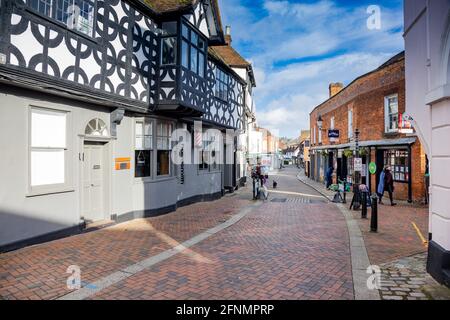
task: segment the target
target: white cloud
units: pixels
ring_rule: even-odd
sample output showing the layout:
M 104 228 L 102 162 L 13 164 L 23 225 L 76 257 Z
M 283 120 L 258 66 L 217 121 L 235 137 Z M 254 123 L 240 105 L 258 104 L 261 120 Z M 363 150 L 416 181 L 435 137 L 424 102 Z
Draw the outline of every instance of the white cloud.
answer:
M 279 126 L 283 135 L 297 136 L 301 129 L 309 128 L 309 113 L 312 108 L 327 98 L 329 83 L 339 81 L 347 84 L 356 77 L 373 69 L 403 49 L 402 26 L 402 14 L 399 8 L 401 1 L 395 0 L 398 8 L 381 6 L 382 30 L 368 30 L 366 21 L 369 16 L 365 7 L 356 2 L 351 5 L 339 5 L 337 1 L 323 0 L 308 3 L 302 2 L 267 0 L 257 3 L 240 0 L 227 0 L 221 2 L 225 23 L 233 26 L 233 43 L 241 53 L 253 62 L 257 81 L 256 98 L 259 123 L 264 126 Z

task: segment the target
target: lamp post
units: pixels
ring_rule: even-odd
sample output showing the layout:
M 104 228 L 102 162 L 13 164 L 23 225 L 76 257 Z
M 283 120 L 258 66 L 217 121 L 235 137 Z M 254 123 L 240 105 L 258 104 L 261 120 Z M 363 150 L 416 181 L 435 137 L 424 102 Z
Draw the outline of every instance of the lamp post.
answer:
M 355 210 L 359 210 L 361 206 L 360 192 L 359 187 L 360 189 L 360 177 L 361 175 L 359 171 L 354 170 L 354 184 L 353 189 L 354 195 L 352 203 L 353 203 L 353 209 Z M 359 137 L 360 133 L 359 129 L 355 129 L 355 158 L 358 159 L 360 155 Z

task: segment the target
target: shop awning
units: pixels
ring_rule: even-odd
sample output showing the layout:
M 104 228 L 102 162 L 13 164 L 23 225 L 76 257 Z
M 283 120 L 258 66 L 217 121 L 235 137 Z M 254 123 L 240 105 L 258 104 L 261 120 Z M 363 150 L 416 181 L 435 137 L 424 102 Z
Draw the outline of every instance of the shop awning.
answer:
M 366 141 L 362 141 L 359 143 L 360 147 L 379 147 L 400 146 L 404 145 L 406 146 L 410 145 L 416 142 L 417 138 L 415 137 L 408 137 L 406 138 L 394 139 L 372 140 Z M 334 150 L 351 148 L 355 147 L 355 142 L 351 143 L 335 145 L 330 145 L 314 147 L 310 148 L 313 150 Z

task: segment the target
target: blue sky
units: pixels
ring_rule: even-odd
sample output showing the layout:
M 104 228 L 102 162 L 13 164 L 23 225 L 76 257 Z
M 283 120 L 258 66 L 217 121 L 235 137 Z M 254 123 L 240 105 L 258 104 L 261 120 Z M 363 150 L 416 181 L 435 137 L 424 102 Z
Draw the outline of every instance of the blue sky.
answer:
M 222 12 L 223 23 L 232 27 L 233 46 L 248 60 L 253 63 L 256 75 L 257 85 L 255 93 L 258 121 L 259 125 L 277 131 L 280 136 L 297 137 L 302 129 L 309 129 L 309 112 L 316 106 L 328 98 L 328 85 L 332 82 L 343 82 L 345 86 L 355 78 L 375 68 L 404 49 L 402 34 L 403 30 L 403 0 L 375 0 L 371 1 L 339 0 L 219 0 Z M 369 16 L 367 9 L 371 4 L 381 7 L 381 30 L 369 30 L 366 23 Z

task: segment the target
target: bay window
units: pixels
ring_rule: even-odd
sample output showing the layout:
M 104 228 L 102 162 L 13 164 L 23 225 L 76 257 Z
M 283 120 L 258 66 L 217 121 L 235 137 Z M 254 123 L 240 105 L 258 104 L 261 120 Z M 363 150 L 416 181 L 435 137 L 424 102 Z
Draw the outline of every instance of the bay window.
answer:
M 397 132 L 398 130 L 398 121 L 399 117 L 398 102 L 398 95 L 396 94 L 386 97 L 385 98 L 385 131 L 386 133 L 390 133 Z
M 136 120 L 135 125 L 135 177 L 140 178 L 151 177 L 151 170 L 153 143 L 153 124 L 151 120 L 140 119 L 142 120 Z
M 67 154 L 68 150 L 67 141 L 67 112 L 31 107 L 30 146 L 30 185 L 32 192 L 35 187 L 43 187 L 60 186 L 67 183 L 66 171 L 67 167 L 66 163 L 68 158 Z
M 205 40 L 198 33 L 193 30 L 184 22 L 182 25 L 182 56 L 181 63 L 183 67 L 195 73 L 201 77 L 205 77 L 206 61 L 206 52 L 207 48 Z
M 70 29 L 75 30 L 92 37 L 94 30 L 95 8 L 95 0 L 28 0 L 27 5 L 37 12 L 48 17 L 56 20 L 66 25 Z
M 162 39 L 161 52 L 161 65 L 172 65 L 176 64 L 177 41 L 176 37 L 163 37 Z
M 171 175 L 171 149 L 172 151 L 171 137 L 173 130 L 173 126 L 170 122 L 164 121 L 158 121 L 157 128 L 157 176 L 167 176 Z

